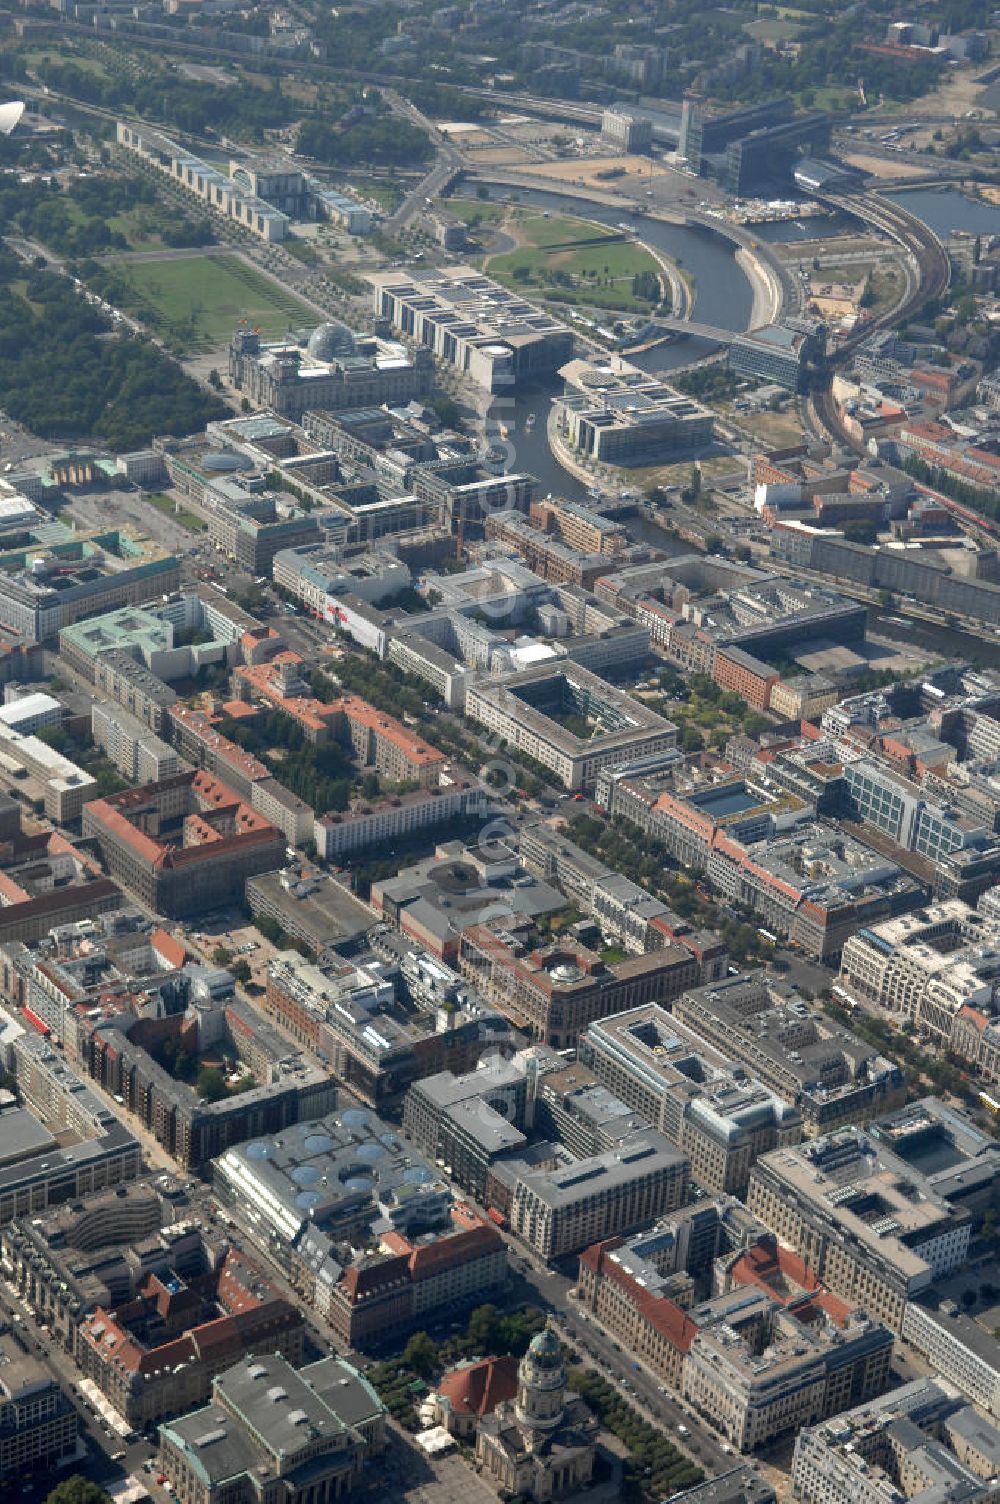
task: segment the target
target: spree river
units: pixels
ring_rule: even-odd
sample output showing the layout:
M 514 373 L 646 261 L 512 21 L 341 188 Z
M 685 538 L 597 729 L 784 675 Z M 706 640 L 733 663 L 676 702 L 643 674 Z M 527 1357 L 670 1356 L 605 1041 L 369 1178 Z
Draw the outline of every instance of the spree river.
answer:
M 693 316 L 698 320 L 724 329 L 745 330 L 752 310 L 752 288 L 736 259 L 736 247 L 722 235 L 703 228 L 677 225 L 630 215 L 627 205 L 602 205 L 566 195 L 536 190 L 495 187 L 489 191 L 494 200 L 512 197 L 518 203 L 555 213 L 571 213 L 616 228 L 620 222 L 634 222 L 638 236 L 688 271 L 695 281 Z M 585 500 L 588 489 L 563 469 L 551 455 L 545 433 L 550 396 L 561 388 L 556 378 L 518 392 L 514 398 L 498 398 L 490 412 L 494 421 L 508 428 L 506 469 L 529 472 L 539 479 L 542 489 L 575 500 Z M 636 365 L 651 371 L 667 371 L 717 347 L 687 338 L 629 358 Z M 527 423 L 530 415 L 535 414 L 534 425 Z
M 1000 206 L 971 197 L 958 188 L 946 187 L 941 189 L 927 188 L 904 189 L 888 196 L 921 220 L 940 237 L 945 238 L 957 231 L 973 235 L 1000 235 Z

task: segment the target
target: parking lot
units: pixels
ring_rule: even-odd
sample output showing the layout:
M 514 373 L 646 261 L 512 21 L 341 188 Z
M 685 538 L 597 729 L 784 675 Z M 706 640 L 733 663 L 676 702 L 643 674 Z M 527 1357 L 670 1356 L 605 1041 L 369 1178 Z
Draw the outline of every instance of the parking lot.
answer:
M 189 929 L 185 935 L 185 940 L 200 952 L 206 960 L 210 961 L 215 950 L 221 947 L 230 952 L 233 961 L 244 960 L 249 964 L 251 972 L 251 986 L 257 986 L 263 989 L 266 985 L 268 964 L 278 952 L 277 948 L 251 924 L 247 924 L 241 919 L 236 922 L 226 918 L 212 923 L 204 930 Z

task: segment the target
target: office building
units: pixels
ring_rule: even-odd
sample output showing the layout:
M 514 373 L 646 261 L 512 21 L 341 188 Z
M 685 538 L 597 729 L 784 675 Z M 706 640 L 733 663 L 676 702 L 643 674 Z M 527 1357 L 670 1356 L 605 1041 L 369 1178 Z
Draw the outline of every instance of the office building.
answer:
M 302 674 L 302 659 L 293 651 L 282 651 L 266 662 L 238 667 L 232 677 L 251 704 L 270 706 L 293 720 L 307 741 L 319 745 L 334 741 L 349 748 L 360 766 L 372 767 L 392 782 L 414 781 L 424 788 L 439 785 L 446 760 L 445 754 L 394 718 L 354 694 L 345 694 L 326 702 L 313 697 Z
M 683 1394 L 689 1405 L 738 1451 L 749 1451 L 801 1426 L 813 1417 L 837 1414 L 855 1394 L 879 1395 L 889 1382 L 893 1340 L 891 1331 L 837 1299 L 796 1255 L 767 1238 L 719 1262 L 724 1272 L 717 1295 L 693 1305 L 688 1289 L 657 1252 L 653 1237 L 625 1242 L 617 1236 L 589 1247 L 580 1257 L 578 1286 L 581 1304 L 671 1388 Z
M 395 842 L 404 840 L 417 831 L 485 816 L 488 808 L 487 790 L 474 779 L 449 776 L 435 787 L 421 788 L 372 800 L 356 800 L 345 811 L 329 813 L 315 820 L 313 835 L 318 855 L 334 862 L 351 853 L 376 848 L 390 850 Z
M 152 911 L 174 915 L 199 913 L 243 897 L 246 878 L 281 866 L 286 846 L 281 832 L 241 801 L 226 786 L 202 771 L 184 773 L 85 805 L 84 833 L 97 841 L 111 875 Z
M 10 558 L 15 567 L 4 573 L 0 589 L 0 625 L 27 641 L 40 642 L 55 636 L 64 626 L 96 614 L 127 605 L 138 605 L 177 589 L 180 581 L 180 560 L 153 545 L 142 543 L 122 531 L 86 535 L 82 540 L 31 549 Z
M 456 1201 L 442 1177 L 368 1108 L 347 1108 L 284 1133 L 257 1138 L 227 1150 L 213 1166 L 213 1185 L 247 1237 L 279 1262 L 295 1286 L 331 1324 L 341 1341 L 353 1348 L 384 1341 L 440 1314 L 496 1297 L 507 1280 L 507 1251 L 497 1228 L 467 1204 Z
M 921 1378 L 819 1424 L 804 1427 L 797 1436 L 791 1474 L 795 1497 L 805 1504 L 887 1504 L 902 1497 L 920 1504 L 960 1504 L 985 1504 L 994 1497 L 1000 1461 L 1000 1433 L 964 1402 L 955 1388 L 941 1378 Z
M 319 966 L 292 950 L 277 953 L 268 968 L 265 1007 L 295 1039 L 317 1052 L 338 1080 L 372 1106 L 399 1099 L 414 1082 L 447 1069 L 457 1071 L 472 1070 L 484 1052 L 509 1038 L 509 1026 L 464 987 L 459 977 L 436 958 L 403 943 L 397 956 L 383 939 L 388 961 L 346 962 L 339 957 Z
M 908 1303 L 903 1317 L 902 1338 L 930 1367 L 933 1372 L 954 1386 L 977 1407 L 996 1419 L 1000 1419 L 1000 1340 L 971 1317 L 961 1312 L 954 1301 L 946 1300 L 938 1304 L 933 1300 L 926 1304 L 920 1301 Z
M 626 1233 L 650 1222 L 681 1205 L 688 1195 L 689 1161 L 661 1133 L 644 1127 L 614 1150 L 577 1161 L 553 1145 L 542 1162 L 537 1146 L 523 1158 L 514 1156 L 498 1161 L 487 1176 L 486 1201 L 541 1258 L 548 1260 L 576 1252 L 614 1232 Z
M 672 1496 L 676 1504 L 776 1504 L 776 1497 L 772 1486 L 750 1462 L 741 1462 L 732 1467 Z
M 346 557 L 343 548 L 314 544 L 306 547 L 282 550 L 274 557 L 274 583 L 303 602 L 312 613 L 326 621 L 345 595 L 378 606 L 409 587 L 412 579 L 409 567 L 394 554 L 376 549 Z
M 718 171 L 718 166 L 712 159 L 721 158 L 730 143 L 759 129 L 786 121 L 791 118 L 793 106 L 789 98 L 770 99 L 722 114 L 710 115 L 698 99 L 690 96 L 683 101 L 677 152 L 696 173 L 707 175 L 710 168 Z
M 832 581 L 840 580 L 911 597 L 944 613 L 951 613 L 993 626 L 1000 625 L 1000 584 L 988 579 L 976 579 L 943 566 L 943 560 L 929 556 L 922 548 L 870 547 L 850 541 L 835 531 L 803 528 L 790 523 L 771 532 L 771 550 L 774 557 L 823 574 Z
M 663 463 L 709 448 L 714 437 L 714 417 L 710 410 L 656 378 L 625 362 L 620 356 L 609 356 L 605 361 L 575 359 L 559 369 L 566 391 L 554 401 L 556 431 L 575 454 L 604 464 L 622 465 Z
M 729 349 L 729 366 L 734 373 L 781 386 L 793 392 L 805 391 L 810 368 L 822 355 L 822 346 L 816 326 L 804 320 L 787 319 L 779 324 L 775 324 L 735 337 Z
M 801 159 L 815 151 L 820 154 L 830 146 L 831 118 L 823 112 L 815 112 L 788 120 L 762 126 L 728 143 L 719 175 L 720 184 L 730 193 L 738 197 L 758 193 L 791 183 L 794 169 Z
M 0 724 L 0 783 L 4 784 L 24 802 L 41 809 L 56 825 L 64 825 L 79 819 L 85 802 L 93 798 L 97 788 L 96 779 L 40 737 L 21 735 Z
M 964 1056 L 969 1054 L 968 1028 L 972 1023 L 995 1021 L 1000 980 L 1000 953 L 996 921 L 985 919 L 959 900 L 950 900 L 859 930 L 844 946 L 839 983 L 856 1001 L 873 1004 L 891 1013 L 942 1048 Z
M 492 683 L 478 683 L 467 688 L 466 715 L 551 771 L 565 788 L 574 791 L 591 791 L 602 768 L 639 756 L 671 748 L 676 744 L 676 727 L 581 666 L 560 661 L 506 676 Z M 582 736 L 572 726 L 579 716 L 588 723 Z
M 591 1022 L 642 1004 L 669 1001 L 679 997 L 700 978 L 700 960 L 682 944 L 667 944 L 650 952 L 607 963 L 582 944 L 570 945 L 560 941 L 527 951 L 493 923 L 472 924 L 460 933 L 457 962 L 463 974 L 516 1026 L 536 1040 L 558 1049 L 572 1047 Z
M 31 1081 L 33 1073 L 51 1075 L 51 1111 L 44 1115 L 33 1107 L 5 1107 L 0 1114 L 0 1225 L 25 1216 L 41 1214 L 49 1207 L 110 1186 L 116 1186 L 136 1179 L 143 1167 L 140 1144 L 93 1093 L 84 1088 L 53 1049 L 38 1035 L 23 1035 L 14 1043 L 14 1067 L 17 1080 Z
M 527 1063 L 517 1058 L 509 1062 L 493 1056 L 459 1077 L 449 1069 L 412 1084 L 404 1101 L 403 1130 L 427 1160 L 446 1164 L 446 1172 L 460 1188 L 483 1200 L 489 1169 L 496 1160 L 524 1149 L 527 1142 L 524 1132 L 528 1097 Z
M 603 1084 L 689 1155 L 692 1177 L 705 1189 L 713 1193 L 744 1195 L 751 1165 L 759 1155 L 779 1147 L 798 1143 L 803 1131 L 800 1111 L 781 1100 L 748 1073 L 743 1065 L 728 1060 L 658 1004 L 648 1005 L 591 1023 L 580 1044 L 581 1054 Z
M 216 729 L 225 718 L 225 708 L 208 704 L 202 710 L 186 705 L 170 706 L 168 724 L 174 744 L 182 756 L 221 781 L 281 832 L 289 846 L 304 846 L 314 835 L 315 817 L 312 808 L 273 777 L 268 766 Z M 239 710 L 252 717 L 248 707 L 240 705 Z
M 591 1070 L 578 1059 L 561 1067 L 554 1061 L 546 1060 L 540 1052 L 533 1057 L 531 1123 L 536 1133 L 561 1143 L 578 1158 L 585 1159 L 616 1147 L 647 1125 L 646 1120 L 599 1082 Z
M 281 1354 L 244 1359 L 214 1378 L 210 1404 L 160 1427 L 159 1461 L 181 1504 L 253 1504 L 262 1497 L 280 1496 L 289 1504 L 331 1504 L 349 1494 L 361 1480 L 364 1464 L 384 1447 L 385 1409 L 367 1380 L 342 1359 L 328 1357 L 297 1371 Z
M 929 1096 L 910 1102 L 899 1110 L 878 1118 L 868 1126 L 871 1137 L 920 1174 L 934 1194 L 958 1210 L 966 1210 L 977 1223 L 993 1207 L 1000 1168 L 1000 1144 L 975 1124 L 970 1115 L 957 1105 L 950 1105 L 936 1097 Z
M 601 142 L 623 154 L 650 150 L 652 143 L 652 123 L 649 118 L 632 114 L 620 108 L 611 107 L 604 110 L 601 122 Z
M 940 1196 L 921 1173 L 861 1129 L 845 1128 L 833 1134 L 763 1156 L 751 1170 L 747 1205 L 780 1239 L 802 1255 L 836 1294 L 876 1316 L 900 1333 L 907 1303 L 929 1287 L 936 1277 L 946 1275 L 963 1264 L 970 1241 L 970 1216 Z
M 485 521 L 486 536 L 494 544 L 516 550 L 529 569 L 550 584 L 568 583 L 589 591 L 610 568 L 608 556 L 599 551 L 582 549 L 537 526 L 533 518 L 530 522 L 520 511 L 504 509 L 490 512 Z
M 248 187 L 241 189 L 232 178 L 190 153 L 159 131 L 144 125 L 140 127 L 130 122 L 118 121 L 116 129 L 118 146 L 139 157 L 218 213 L 232 220 L 265 242 L 276 243 L 287 238 L 289 217 L 254 194 Z
M 419 347 L 426 348 L 443 361 L 465 372 L 476 384 L 492 392 L 511 389 L 520 382 L 546 375 L 558 369 L 572 354 L 573 332 L 541 309 L 473 268 L 458 266 L 417 273 L 390 271 L 372 274 L 367 278 L 374 288 L 374 313 Z
M 935 890 L 943 896 L 957 896 L 971 902 L 996 879 L 994 875 L 1000 868 L 1000 855 L 992 830 L 987 829 L 981 817 L 971 816 L 950 803 L 942 803 L 928 797 L 917 783 L 873 759 L 865 758 L 845 763 L 844 774 L 846 813 L 880 831 L 896 845 L 923 858 L 935 871 Z M 967 875 L 962 872 L 962 857 L 973 859 Z M 976 863 L 977 852 L 983 860 Z
M 78 1444 L 79 1418 L 76 1409 L 43 1363 L 25 1353 L 11 1332 L 0 1335 L 0 1480 L 6 1488 L 20 1487 L 37 1474 L 42 1476 L 75 1458 Z
M 562 498 L 549 496 L 544 499 L 532 502 L 529 511 L 530 520 L 536 528 L 577 550 L 615 557 L 626 552 L 630 546 L 628 531 L 624 524 L 588 507 Z
M 842 1125 L 856 1125 L 902 1106 L 905 1101 L 905 1080 L 900 1068 L 855 1034 L 797 996 L 774 990 L 763 972 L 751 972 L 687 991 L 674 1003 L 673 1016 L 731 1060 L 737 1060 L 780 1097 L 798 1107 L 806 1136 L 820 1135 Z
M 65 715 L 64 708 L 59 700 L 44 692 L 31 692 L 20 694 L 0 707 L 0 724 L 23 736 L 30 735 L 44 727 L 56 727 L 61 725 Z

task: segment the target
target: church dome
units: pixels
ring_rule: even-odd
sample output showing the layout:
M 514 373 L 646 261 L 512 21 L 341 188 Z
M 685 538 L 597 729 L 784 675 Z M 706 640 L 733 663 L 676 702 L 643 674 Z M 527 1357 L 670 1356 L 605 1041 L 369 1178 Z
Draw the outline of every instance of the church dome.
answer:
M 531 1339 L 528 1350 L 528 1356 L 535 1368 L 544 1369 L 561 1368 L 563 1362 L 559 1341 L 551 1328 L 547 1327 Z
M 354 332 L 344 323 L 334 320 L 319 325 L 310 335 L 307 345 L 308 353 L 317 361 L 330 362 L 338 358 L 353 355 L 357 346 Z

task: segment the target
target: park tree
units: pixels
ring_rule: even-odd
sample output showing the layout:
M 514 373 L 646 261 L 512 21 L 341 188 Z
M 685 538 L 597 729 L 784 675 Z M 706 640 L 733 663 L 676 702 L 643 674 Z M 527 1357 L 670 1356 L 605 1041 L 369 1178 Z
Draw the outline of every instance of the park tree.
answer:
M 97 1484 L 79 1474 L 74 1474 L 60 1482 L 47 1496 L 46 1504 L 111 1504 L 109 1495 Z
M 422 1378 L 432 1377 L 440 1362 L 437 1346 L 427 1333 L 418 1330 L 409 1338 L 403 1352 L 403 1363 Z

